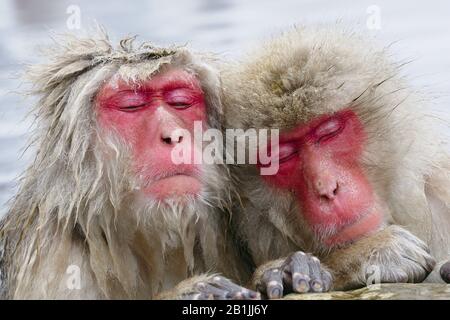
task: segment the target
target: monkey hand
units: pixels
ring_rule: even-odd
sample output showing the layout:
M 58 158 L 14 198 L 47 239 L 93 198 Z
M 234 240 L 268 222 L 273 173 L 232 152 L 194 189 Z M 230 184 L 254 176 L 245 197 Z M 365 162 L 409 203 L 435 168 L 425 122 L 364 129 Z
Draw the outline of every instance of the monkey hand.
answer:
M 200 275 L 183 281 L 174 288 L 171 292 L 160 295 L 158 299 L 169 299 L 192 300 L 260 300 L 260 294 L 236 284 L 230 280 L 222 276 L 216 275 Z
M 332 283 L 332 276 L 321 264 L 318 258 L 300 251 L 298 251 L 285 258 L 273 261 L 263 265 L 256 270 L 252 281 L 255 288 L 269 299 L 274 299 L 281 298 L 284 294 L 291 293 L 324 292 L 329 291 Z
M 436 263 L 434 259 L 430 254 L 430 251 L 425 243 L 408 231 L 398 226 L 393 225 L 385 229 L 388 233 L 386 238 L 388 242 L 386 246 L 378 248 L 374 248 L 371 252 L 369 259 L 367 268 L 372 267 L 374 273 L 379 271 L 380 282 L 390 283 L 401 282 L 414 282 L 412 283 L 422 282 L 433 269 Z
M 333 286 L 333 290 L 345 290 L 358 288 L 367 285 L 375 283 L 391 283 L 422 282 L 433 269 L 435 265 L 435 261 L 425 243 L 408 231 L 396 225 L 392 225 L 374 234 L 359 240 L 347 247 L 336 250 L 322 260 L 331 268 L 334 281 Z

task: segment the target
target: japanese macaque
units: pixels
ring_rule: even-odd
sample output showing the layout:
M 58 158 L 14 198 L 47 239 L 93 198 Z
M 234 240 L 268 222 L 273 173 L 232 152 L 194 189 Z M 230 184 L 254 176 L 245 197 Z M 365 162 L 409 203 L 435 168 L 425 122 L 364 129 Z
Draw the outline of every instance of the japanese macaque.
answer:
M 136 47 L 132 39 L 123 39 L 117 47 L 112 47 L 106 35 L 90 38 L 68 37 L 49 51 L 50 63 L 30 68 L 29 76 L 34 86 L 34 93 L 40 97 L 36 105 L 37 129 L 34 136 L 37 149 L 36 158 L 23 175 L 20 188 L 7 215 L 1 223 L 2 259 L 2 289 L 4 298 L 32 299 L 126 299 L 139 298 L 212 299 L 256 298 L 257 294 L 237 285 L 227 278 L 243 283 L 249 274 L 230 235 L 229 212 L 231 193 L 228 170 L 225 166 L 185 163 L 177 165 L 172 158 L 174 148 L 184 144 L 182 151 L 194 154 L 203 148 L 195 146 L 190 136 L 196 123 L 200 123 L 200 130 L 219 127 L 222 115 L 217 73 L 209 64 L 209 55 L 196 55 L 182 47 L 159 48 L 146 43 Z
M 240 239 L 246 244 L 258 268 L 253 279 L 253 285 L 270 298 L 277 298 L 288 292 L 316 292 L 356 288 L 375 282 L 419 282 L 425 279 L 438 261 L 446 259 L 450 252 L 450 163 L 447 140 L 442 129 L 449 126 L 443 115 L 429 107 L 425 99 L 411 89 L 400 74 L 402 64 L 389 63 L 385 50 L 380 50 L 353 34 L 345 31 L 335 31 L 323 28 L 296 28 L 270 41 L 239 63 L 232 63 L 223 68 L 223 98 L 227 128 L 241 128 L 243 136 L 249 135 L 248 129 L 279 129 L 279 143 L 263 142 L 271 160 L 268 164 L 258 159 L 257 165 L 238 165 L 233 169 L 243 206 L 233 214 Z M 274 175 L 261 175 L 262 169 L 274 164 L 279 167 Z M 448 264 L 440 273 L 448 275 Z

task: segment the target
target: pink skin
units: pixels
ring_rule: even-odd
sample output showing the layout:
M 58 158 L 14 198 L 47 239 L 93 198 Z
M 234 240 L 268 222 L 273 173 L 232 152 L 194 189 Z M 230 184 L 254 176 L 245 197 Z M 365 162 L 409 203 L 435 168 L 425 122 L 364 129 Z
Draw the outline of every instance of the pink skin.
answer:
M 115 77 L 108 81 L 100 90 L 96 98 L 98 119 L 101 126 L 105 128 L 114 129 L 124 140 L 130 144 L 134 159 L 132 165 L 138 176 L 142 177 L 144 193 L 148 196 L 159 200 L 186 195 L 198 195 L 202 187 L 199 177 L 200 171 L 197 165 L 190 164 L 176 164 L 172 161 L 171 154 L 174 147 L 180 144 L 191 142 L 189 146 L 184 146 L 185 150 L 190 150 L 194 153 L 193 139 L 189 139 L 180 134 L 180 129 L 187 130 L 193 138 L 194 129 L 194 121 L 201 121 L 204 125 L 206 118 L 206 110 L 203 94 L 198 80 L 192 74 L 180 69 L 171 69 L 165 72 L 160 73 L 136 86 L 132 86 Z
M 321 117 L 281 135 L 279 149 L 280 169 L 276 175 L 263 177 L 270 183 L 278 187 L 291 190 L 295 193 L 302 207 L 302 211 L 305 218 L 320 239 L 328 246 L 340 245 L 354 241 L 377 230 L 382 222 L 382 212 L 375 199 L 374 193 L 363 171 L 359 162 L 365 141 L 365 135 L 361 122 L 352 110 L 344 110 L 335 114 Z

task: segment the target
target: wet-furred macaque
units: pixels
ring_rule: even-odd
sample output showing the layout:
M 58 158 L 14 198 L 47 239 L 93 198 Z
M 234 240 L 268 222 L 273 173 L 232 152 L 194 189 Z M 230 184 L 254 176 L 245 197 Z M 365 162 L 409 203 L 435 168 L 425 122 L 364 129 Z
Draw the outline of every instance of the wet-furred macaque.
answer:
M 260 161 L 259 165 L 238 165 L 233 169 L 243 208 L 236 208 L 233 215 L 240 239 L 246 244 L 257 266 L 252 285 L 272 299 L 289 292 L 316 292 L 354 288 L 377 282 L 419 282 L 424 280 L 435 266 L 435 261 L 445 261 L 450 253 L 450 161 L 444 127 L 449 127 L 445 115 L 432 108 L 423 96 L 411 89 L 401 75 L 402 64 L 390 63 L 386 52 L 350 32 L 334 28 L 296 28 L 277 37 L 256 50 L 240 63 L 230 64 L 223 70 L 223 96 L 227 128 L 279 129 L 279 143 L 268 142 L 266 147 L 273 161 L 279 160 L 277 173 L 270 175 L 261 175 L 261 169 L 268 165 Z M 448 264 L 440 273 L 448 277 Z M 433 279 L 437 281 L 438 272 L 433 272 Z
M 37 151 L 35 159 L 23 175 L 20 187 L 8 213 L 1 223 L 1 243 L 2 297 L 14 299 L 32 298 L 37 299 L 132 299 L 170 298 L 181 299 L 227 299 L 258 298 L 256 293 L 238 286 L 228 278 L 243 284 L 248 273 L 229 232 L 229 211 L 231 195 L 228 170 L 225 166 L 187 163 L 175 165 L 171 153 L 177 145 L 194 154 L 203 148 L 195 146 L 190 138 L 196 121 L 201 124 L 200 128 L 218 128 L 222 114 L 217 73 L 208 64 L 209 56 L 193 54 L 184 47 L 157 48 L 147 43 L 137 46 L 132 39 L 122 40 L 117 48 L 112 46 L 105 35 L 89 38 L 66 37 L 49 50 L 50 62 L 33 67 L 28 74 L 34 86 L 33 91 L 39 98 L 36 107 L 37 126 L 34 138 Z

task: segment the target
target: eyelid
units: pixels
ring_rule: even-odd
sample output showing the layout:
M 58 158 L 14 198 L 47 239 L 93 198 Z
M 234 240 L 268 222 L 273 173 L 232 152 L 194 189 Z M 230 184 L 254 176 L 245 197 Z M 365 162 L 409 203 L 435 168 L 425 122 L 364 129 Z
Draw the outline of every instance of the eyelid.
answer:
M 189 89 L 183 88 L 179 89 L 172 90 L 165 95 L 165 99 L 167 103 L 177 109 L 185 109 L 191 106 L 195 101 L 195 97 L 193 97 L 192 93 Z
M 121 111 L 126 112 L 133 112 L 138 111 L 142 109 L 148 105 L 145 103 L 141 103 L 143 104 L 135 104 L 137 105 L 132 104 L 124 106 L 120 106 L 117 108 Z
M 181 104 L 179 105 L 175 104 L 171 104 L 172 107 L 176 109 L 186 109 L 190 107 L 191 107 L 192 104 Z
M 192 100 L 192 97 L 185 95 L 177 95 L 175 96 L 170 96 L 166 98 L 166 99 L 170 101 L 179 100 L 183 100 L 188 101 Z
M 108 104 L 109 104 L 118 108 L 126 107 L 135 105 L 139 105 L 146 104 L 146 100 L 141 94 L 133 93 L 130 91 L 124 91 L 108 99 Z
M 167 96 L 178 95 L 192 95 L 192 89 L 188 88 L 181 87 L 179 88 L 173 88 L 165 92 L 166 97 Z
M 334 136 L 341 132 L 344 127 L 344 124 L 342 120 L 338 118 L 332 118 L 321 124 L 317 127 L 315 131 L 315 135 L 319 138 L 319 141 L 325 138 L 329 138 Z

